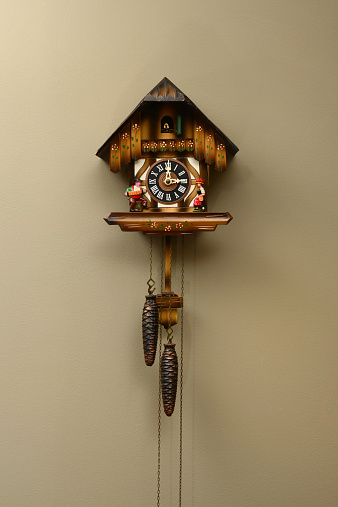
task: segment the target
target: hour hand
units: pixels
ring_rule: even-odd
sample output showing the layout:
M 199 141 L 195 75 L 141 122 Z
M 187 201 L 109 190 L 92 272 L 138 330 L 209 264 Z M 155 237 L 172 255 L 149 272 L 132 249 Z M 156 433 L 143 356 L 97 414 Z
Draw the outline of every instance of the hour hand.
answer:
M 166 185 L 170 185 L 171 183 L 171 169 L 170 164 L 167 164 L 166 169 L 166 173 L 165 177 L 163 181 Z
M 164 184 L 168 185 L 168 186 L 172 184 L 181 182 L 181 180 L 173 178 L 172 179 L 170 172 L 169 175 L 167 174 L 163 181 L 164 183 Z
M 163 179 L 164 184 L 169 185 L 171 184 L 171 176 L 170 171 L 166 173 L 164 180 Z

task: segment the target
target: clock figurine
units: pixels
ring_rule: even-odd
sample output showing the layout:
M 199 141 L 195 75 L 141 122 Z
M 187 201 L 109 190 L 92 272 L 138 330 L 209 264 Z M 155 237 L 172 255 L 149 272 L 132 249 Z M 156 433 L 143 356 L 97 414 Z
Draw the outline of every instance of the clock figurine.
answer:
M 145 192 L 144 188 L 142 188 L 141 184 L 141 180 L 138 178 L 134 178 L 131 186 L 127 188 L 126 193 L 125 191 L 125 196 L 129 197 L 129 207 L 131 212 L 139 211 L 143 211 L 144 208 L 148 209 L 146 199 L 142 196 Z
M 204 181 L 200 178 L 196 180 L 196 184 L 198 189 L 197 191 L 197 195 L 193 202 L 194 206 L 194 211 L 206 211 L 206 195 L 205 190 L 203 186 L 204 185 Z

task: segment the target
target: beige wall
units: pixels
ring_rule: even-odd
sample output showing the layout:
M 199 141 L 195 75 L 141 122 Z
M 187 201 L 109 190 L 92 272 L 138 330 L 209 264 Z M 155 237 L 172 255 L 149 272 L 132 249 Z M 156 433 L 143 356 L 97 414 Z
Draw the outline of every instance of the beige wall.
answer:
M 337 2 L 326 0 L 257 0 L 138 2 L 32 0 L 28 2 L 2 1 L 1 59 L 1 192 L 2 318 L 0 506 L 7 507 L 148 507 L 156 504 L 157 372 L 144 366 L 140 339 L 140 317 L 148 272 L 148 238 L 122 232 L 105 224 L 102 218 L 108 211 L 128 209 L 123 193 L 127 183 L 126 174 L 113 175 L 94 152 L 139 101 L 165 74 L 179 87 L 241 148 L 225 175 L 213 175 L 209 201 L 213 210 L 227 210 L 235 217 L 230 226 L 187 240 L 186 299 L 183 506 L 188 507 L 312 507 L 337 505 L 337 368 L 336 299 L 337 99 Z M 177 506 L 178 412 L 163 422 L 163 507 Z M 174 281 L 179 291 L 178 273 Z

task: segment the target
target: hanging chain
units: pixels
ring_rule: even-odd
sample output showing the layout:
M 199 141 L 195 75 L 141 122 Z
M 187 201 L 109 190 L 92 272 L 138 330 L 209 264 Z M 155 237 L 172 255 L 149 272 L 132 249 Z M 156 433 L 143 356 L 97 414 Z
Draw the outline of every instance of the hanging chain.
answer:
M 150 275 L 149 279 L 147 283 L 148 287 L 148 294 L 151 295 L 152 295 L 155 289 L 155 282 L 152 277 L 152 269 L 153 251 L 153 239 L 151 235 L 150 238 Z
M 161 325 L 162 317 L 162 304 L 160 307 L 160 318 L 159 347 L 158 346 L 159 353 L 159 380 L 158 403 L 158 458 L 157 481 L 157 507 L 160 507 L 160 489 L 161 479 L 160 475 L 161 471 L 161 413 L 162 409 L 161 388 L 161 366 L 162 344 L 162 323 Z M 161 251 L 161 296 L 163 291 L 164 265 L 164 236 L 162 236 Z
M 168 343 L 172 343 L 173 338 L 172 319 L 172 282 L 171 278 L 172 272 L 172 243 L 170 239 L 170 251 L 169 260 L 170 258 L 169 265 L 170 273 L 169 300 L 169 321 L 167 331 L 167 339 Z
M 182 235 L 181 252 L 181 295 L 182 299 L 181 318 L 181 334 L 180 357 L 180 432 L 179 465 L 179 507 L 182 507 L 182 494 L 183 446 L 183 362 L 184 315 L 184 238 Z M 159 382 L 158 405 L 158 458 L 157 481 L 157 507 L 160 507 L 161 461 L 161 413 L 162 409 L 161 386 L 161 367 L 162 331 L 162 324 L 160 324 L 159 343 Z M 171 326 L 171 276 L 170 277 L 169 316 L 169 326 L 167 330 L 167 338 L 169 343 L 172 343 L 173 333 Z M 161 269 L 161 295 L 163 291 L 164 259 L 164 239 L 162 236 Z M 172 247 L 170 244 L 170 275 L 171 275 L 172 261 Z M 162 315 L 162 305 L 160 308 L 160 322 Z M 152 271 L 150 274 L 150 279 L 152 279 Z M 151 270 L 152 268 L 152 261 L 151 263 Z
M 181 332 L 180 355 L 180 448 L 179 453 L 180 457 L 179 466 L 179 507 L 181 507 L 182 503 L 182 464 L 183 446 L 182 448 L 183 441 L 182 436 L 183 438 L 183 349 L 184 327 L 184 262 L 184 237 L 182 234 L 181 243 L 181 295 L 182 299 L 181 318 Z

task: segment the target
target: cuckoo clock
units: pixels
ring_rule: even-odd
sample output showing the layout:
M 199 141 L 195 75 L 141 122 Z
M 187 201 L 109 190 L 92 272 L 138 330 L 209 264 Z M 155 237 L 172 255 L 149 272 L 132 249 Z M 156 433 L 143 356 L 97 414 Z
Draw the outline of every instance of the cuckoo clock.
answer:
M 219 225 L 228 224 L 232 218 L 229 213 L 208 212 L 208 197 L 209 173 L 212 169 L 222 173 L 226 169 L 227 155 L 235 155 L 239 148 L 213 123 L 209 120 L 193 102 L 168 79 L 164 79 L 148 93 L 120 126 L 97 151 L 97 156 L 109 161 L 111 171 L 116 173 L 122 170 L 128 174 L 129 182 L 129 189 L 126 193 L 129 200 L 129 211 L 134 213 L 132 217 L 129 212 L 112 212 L 105 219 L 109 225 L 119 225 L 123 231 L 141 231 L 145 233 L 172 235 L 195 232 L 199 230 L 212 231 Z
M 158 470 L 157 497 L 159 506 L 160 488 L 161 397 L 165 414 L 170 417 L 174 412 L 178 380 L 180 397 L 180 470 L 179 505 L 181 505 L 182 473 L 182 427 L 183 353 L 184 237 L 199 231 L 213 231 L 219 225 L 226 225 L 233 219 L 229 212 L 209 212 L 210 204 L 208 200 L 209 172 L 213 170 L 220 172 L 226 171 L 227 156 L 234 156 L 238 150 L 235 144 L 180 90 L 169 79 L 164 78 L 144 98 L 98 150 L 96 155 L 108 161 L 112 172 L 125 171 L 129 182 L 126 191 L 126 210 L 109 213 L 104 220 L 110 225 L 118 225 L 122 231 L 138 231 L 150 236 L 150 274 L 148 282 L 148 290 L 142 316 L 142 334 L 145 365 L 152 366 L 157 352 L 159 357 Z M 172 236 L 180 237 L 181 267 L 181 295 L 176 294 L 171 288 L 172 256 Z M 161 276 L 157 295 L 152 274 L 154 236 L 161 236 L 162 248 L 161 261 Z M 180 321 L 180 350 L 178 359 L 173 341 L 174 333 L 173 328 Z M 163 327 L 166 332 L 166 342 L 162 344 Z

